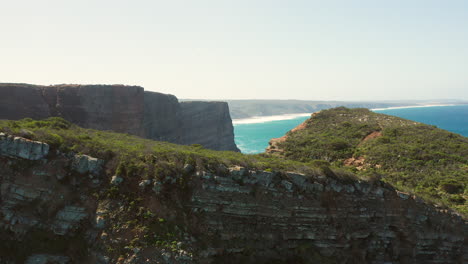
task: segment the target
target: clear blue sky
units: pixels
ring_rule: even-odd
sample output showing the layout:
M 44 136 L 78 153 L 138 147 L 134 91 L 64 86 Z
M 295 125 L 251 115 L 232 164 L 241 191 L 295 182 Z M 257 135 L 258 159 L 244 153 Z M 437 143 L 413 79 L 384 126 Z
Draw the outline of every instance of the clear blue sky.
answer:
M 454 98 L 468 100 L 468 0 L 344 0 L 340 1 L 326 0 L 194 0 L 190 1 L 170 0 L 108 0 L 17 0 L 5 1 L 0 2 L 0 82 L 22 82 L 38 84 L 78 83 L 133 84 L 151 90 L 174 94 L 181 98 L 229 99 L 259 98 L 270 99 L 364 100 Z

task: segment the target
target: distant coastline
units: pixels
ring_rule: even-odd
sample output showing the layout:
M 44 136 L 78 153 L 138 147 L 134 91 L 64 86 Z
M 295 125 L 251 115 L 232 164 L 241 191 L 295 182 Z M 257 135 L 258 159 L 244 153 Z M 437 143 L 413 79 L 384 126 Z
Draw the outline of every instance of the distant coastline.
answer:
M 283 115 L 289 114 L 312 113 L 327 109 L 343 106 L 349 108 L 365 108 L 373 110 L 387 109 L 395 107 L 421 107 L 445 105 L 453 105 L 468 104 L 468 101 L 449 99 L 444 100 L 418 100 L 396 101 L 320 101 L 288 100 L 226 100 L 229 106 L 231 117 L 233 120 L 255 118 L 257 117 Z
M 276 121 L 288 120 L 297 119 L 295 118 L 310 116 L 313 112 L 311 113 L 297 113 L 277 115 L 257 116 L 253 116 L 253 117 L 233 119 L 232 121 L 233 125 L 248 124 L 264 123 Z M 455 106 L 461 104 L 427 104 L 423 105 L 419 105 L 399 106 L 395 106 L 383 108 L 371 108 L 370 111 L 378 111 L 398 109 L 420 108 L 433 107 L 438 107 Z M 317 112 L 319 111 L 314 111 Z
M 428 104 L 426 105 L 421 105 L 405 106 L 401 106 L 382 108 L 374 108 L 369 110 L 374 111 L 389 110 L 394 109 L 401 109 L 416 108 L 433 107 L 438 107 L 451 106 L 455 106 L 458 104 Z

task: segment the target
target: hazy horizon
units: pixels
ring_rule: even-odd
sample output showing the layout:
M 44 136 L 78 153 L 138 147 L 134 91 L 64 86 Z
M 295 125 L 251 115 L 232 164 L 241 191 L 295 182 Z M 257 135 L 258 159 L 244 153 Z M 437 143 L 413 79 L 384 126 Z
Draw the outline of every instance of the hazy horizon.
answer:
M 461 100 L 468 100 L 468 2 L 460 0 L 444 1 L 427 0 L 401 1 L 342 0 L 322 1 L 293 0 L 289 1 L 244 0 L 234 1 L 159 1 L 139 0 L 65 1 L 53 0 L 47 1 L 8 1 L 2 4 L 4 12 L 0 18 L 2 41 L 0 72 L 0 82 L 26 83 L 47 85 L 63 83 L 90 84 L 116 84 L 139 85 L 150 91 L 175 94 L 178 98 L 216 100 L 280 100 L 343 101 Z

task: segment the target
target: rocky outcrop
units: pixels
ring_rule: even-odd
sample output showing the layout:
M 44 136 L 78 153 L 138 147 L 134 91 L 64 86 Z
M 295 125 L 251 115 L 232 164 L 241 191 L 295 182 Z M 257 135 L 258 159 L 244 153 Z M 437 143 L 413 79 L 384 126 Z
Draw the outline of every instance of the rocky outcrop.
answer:
M 58 116 L 78 125 L 87 128 L 127 133 L 151 139 L 180 144 L 201 144 L 210 149 L 239 151 L 235 145 L 232 124 L 227 104 L 218 102 L 193 102 L 180 104 L 175 96 L 153 92 L 145 92 L 143 87 L 118 85 L 67 85 L 39 86 L 23 84 L 0 84 L 0 119 L 8 119 L 15 120 L 25 118 L 41 119 L 53 116 Z
M 48 155 L 49 149 L 49 145 L 41 142 L 33 141 L 25 138 L 10 136 L 0 132 L 0 155 L 3 155 L 12 157 L 16 157 L 29 160 L 38 160 L 43 158 Z
M 154 179 L 128 178 L 114 185 L 117 176 L 101 171 L 98 179 L 105 179 L 98 185 L 75 170 L 67 170 L 77 159 L 74 154 L 58 154 L 45 160 L 33 162 L 27 167 L 19 166 L 21 160 L 2 154 L 0 158 L 0 233 L 2 237 L 0 244 L 0 264 L 20 258 L 30 264 L 32 260 L 62 263 L 124 263 L 129 264 L 152 263 L 397 263 L 447 263 L 466 264 L 468 254 L 466 244 L 467 225 L 462 217 L 454 212 L 431 205 L 410 194 L 397 191 L 389 185 L 379 181 L 370 182 L 333 175 L 326 176 L 320 172 L 306 174 L 250 170 L 243 167 L 226 168 L 220 165 L 216 173 L 198 169 L 191 165 L 180 165 L 179 173 L 171 173 Z M 125 214 L 132 216 L 123 222 L 118 222 L 113 217 Z M 56 177 L 58 171 L 66 171 L 66 176 L 60 179 Z M 94 160 L 89 155 L 78 159 Z
M 77 171 L 77 172 L 82 174 L 87 173 L 89 173 L 93 175 L 97 175 L 101 171 L 103 163 L 105 163 L 103 161 L 96 158 L 91 157 L 87 155 L 74 155 L 72 162 L 72 168 Z

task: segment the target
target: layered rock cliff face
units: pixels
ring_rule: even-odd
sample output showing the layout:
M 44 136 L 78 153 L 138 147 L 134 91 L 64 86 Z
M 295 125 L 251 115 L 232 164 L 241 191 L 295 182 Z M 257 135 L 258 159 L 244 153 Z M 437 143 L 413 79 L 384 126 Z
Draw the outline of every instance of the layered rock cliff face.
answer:
M 9 119 L 14 120 L 25 118 L 41 119 L 52 116 L 59 116 L 82 127 L 126 133 L 157 140 L 181 144 L 201 144 L 208 148 L 219 150 L 229 150 L 238 151 L 234 141 L 233 129 L 228 107 L 226 103 L 216 102 L 195 102 L 179 104 L 176 96 L 152 92 L 145 92 L 142 87 L 117 85 L 71 85 L 39 86 L 23 84 L 0 84 L 0 119 Z
M 142 104 L 144 95 L 143 88 L 135 86 L 121 86 L 115 85 L 111 86 L 93 85 L 72 85 L 68 86 L 41 87 L 43 97 L 49 108 L 50 116 L 60 116 L 80 126 L 90 128 L 101 130 L 109 130 L 143 136 L 142 123 L 144 112 L 144 104 Z
M 182 125 L 181 130 L 185 132 L 181 136 L 181 144 L 189 144 L 195 142 L 211 149 L 224 150 L 232 150 L 237 148 L 234 142 L 225 139 L 232 137 L 232 130 L 233 130 L 231 117 L 230 117 L 228 104 L 224 102 L 213 102 L 209 104 L 202 102 L 183 102 L 180 104 L 181 108 L 181 115 Z
M 181 143 L 180 137 L 183 132 L 181 128 L 182 123 L 180 117 L 180 105 L 176 97 L 171 95 L 153 92 L 145 92 L 144 101 L 145 108 L 144 125 L 144 132 L 147 138 L 158 140 Z
M 55 148 L 41 147 L 42 160 L 34 161 L 36 156 L 18 155 L 33 144 L 44 144 L 16 137 L 16 152 L 10 152 L 4 143 L 12 138 L 4 134 L 0 139 L 0 232 L 2 236 L 0 243 L 0 263 L 124 263 L 128 264 L 151 263 L 396 263 L 466 263 L 468 254 L 466 244 L 467 225 L 459 215 L 430 205 L 411 195 L 396 191 L 390 186 L 378 181 L 370 182 L 335 177 L 332 172 L 305 175 L 291 172 L 272 172 L 252 170 L 240 167 L 218 168 L 218 173 L 209 172 L 190 165 L 183 166 L 179 173 L 170 173 L 156 179 L 124 178 L 112 175 L 108 164 L 88 156 L 57 152 Z

